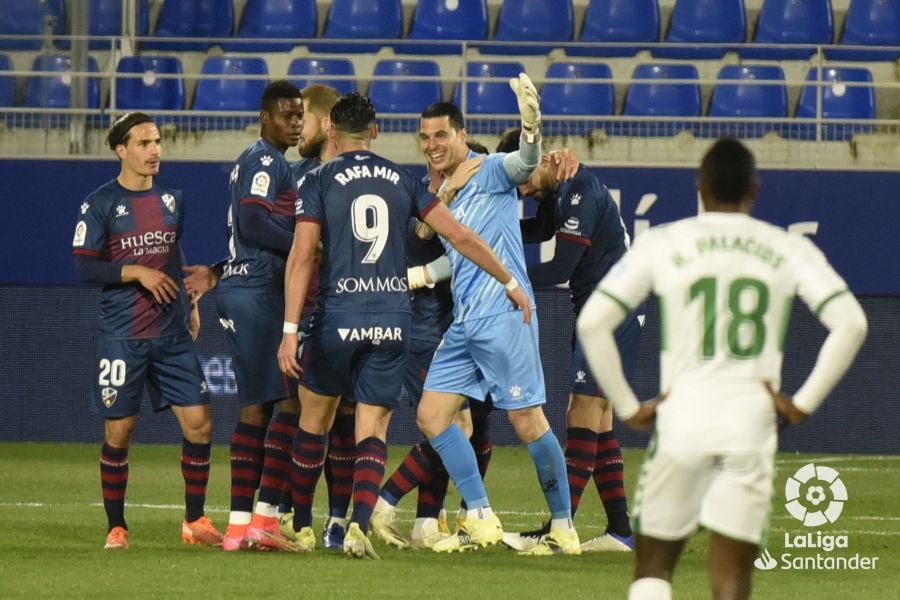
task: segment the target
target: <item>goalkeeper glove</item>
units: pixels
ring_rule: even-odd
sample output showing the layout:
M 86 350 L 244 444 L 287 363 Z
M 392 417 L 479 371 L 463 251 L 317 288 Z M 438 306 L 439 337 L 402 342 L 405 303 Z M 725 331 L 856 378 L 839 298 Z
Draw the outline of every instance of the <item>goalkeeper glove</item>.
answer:
M 526 73 L 520 73 L 517 79 L 514 78 L 509 80 L 510 87 L 516 93 L 519 110 L 521 117 L 523 129 L 530 133 L 534 133 L 540 125 L 540 121 L 541 117 L 538 94 L 536 88 Z

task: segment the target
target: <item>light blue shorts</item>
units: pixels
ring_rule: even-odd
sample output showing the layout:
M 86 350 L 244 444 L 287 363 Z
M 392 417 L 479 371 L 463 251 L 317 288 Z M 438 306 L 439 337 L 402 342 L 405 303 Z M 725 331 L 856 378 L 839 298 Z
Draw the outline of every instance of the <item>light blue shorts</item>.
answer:
M 515 410 L 544 404 L 546 400 L 543 372 L 539 352 L 537 312 L 533 312 L 531 325 L 524 325 L 521 312 L 515 311 L 454 324 L 449 327 L 435 353 L 424 386 L 427 391 L 454 393 L 481 401 L 490 392 L 495 407 L 507 410 Z

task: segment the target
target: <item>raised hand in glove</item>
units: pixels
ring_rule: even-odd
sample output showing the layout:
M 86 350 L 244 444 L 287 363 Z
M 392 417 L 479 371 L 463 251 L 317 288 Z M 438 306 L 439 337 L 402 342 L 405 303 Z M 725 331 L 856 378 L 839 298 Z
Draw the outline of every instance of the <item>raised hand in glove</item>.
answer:
M 541 117 L 538 92 L 527 74 L 521 72 L 517 78 L 509 79 L 510 88 L 516 93 L 519 110 L 521 116 L 523 129 L 529 132 L 535 132 L 539 126 Z

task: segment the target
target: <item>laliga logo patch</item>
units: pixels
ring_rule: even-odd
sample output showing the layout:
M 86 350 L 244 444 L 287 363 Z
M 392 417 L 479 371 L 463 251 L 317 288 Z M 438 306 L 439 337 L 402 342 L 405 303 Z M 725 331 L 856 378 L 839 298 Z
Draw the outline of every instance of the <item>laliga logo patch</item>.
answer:
M 111 407 L 115 402 L 117 398 L 117 390 L 113 388 L 107 387 L 102 390 L 101 394 L 101 398 L 104 404 L 107 408 Z
M 170 194 L 164 194 L 162 197 L 162 201 L 170 213 L 174 213 L 175 205 L 175 201 L 174 197 Z
M 86 239 L 87 227 L 85 221 L 79 221 L 76 227 L 75 234 L 73 240 L 73 247 L 80 247 L 84 245 Z
M 255 174 L 253 178 L 250 192 L 252 195 L 267 196 L 270 180 L 268 173 L 262 171 Z
M 801 467 L 793 476 L 788 478 L 785 485 L 786 508 L 792 517 L 802 522 L 806 527 L 815 527 L 828 523 L 834 523 L 839 517 L 848 498 L 847 491 L 836 470 L 832 468 L 809 463 Z

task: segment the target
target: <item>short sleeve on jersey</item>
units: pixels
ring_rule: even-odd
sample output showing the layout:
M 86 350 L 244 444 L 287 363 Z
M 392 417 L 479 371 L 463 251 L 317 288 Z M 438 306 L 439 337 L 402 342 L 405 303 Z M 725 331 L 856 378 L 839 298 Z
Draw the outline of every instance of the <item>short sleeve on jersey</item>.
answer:
M 620 304 L 626 313 L 631 312 L 649 295 L 653 285 L 654 243 L 659 233 L 651 230 L 640 237 L 629 252 L 625 253 L 620 261 L 616 263 L 599 283 L 598 292 L 603 293 Z
M 558 237 L 565 240 L 589 246 L 597 225 L 599 203 L 590 198 L 590 194 L 594 193 L 590 188 L 579 181 L 575 181 L 567 190 L 564 197 L 559 199 L 559 223 L 557 233 Z
M 295 207 L 295 217 L 298 222 L 303 221 L 321 223 L 324 219 L 323 202 L 320 178 L 313 173 L 309 173 L 304 179 L 302 184 L 299 189 Z
M 811 309 L 819 313 L 828 301 L 848 290 L 847 284 L 828 262 L 824 254 L 814 243 L 804 236 L 796 237 L 795 270 L 798 286 L 798 294 Z
M 98 205 L 90 195 L 82 204 L 79 209 L 78 221 L 76 225 L 73 241 L 73 253 L 100 257 L 105 250 L 108 233 L 104 207 Z
M 241 165 L 239 173 L 240 197 L 242 203 L 247 202 L 257 203 L 271 210 L 274 206 L 279 184 L 282 178 L 281 165 L 284 160 L 278 161 L 278 157 L 267 154 L 249 156 L 247 162 Z
M 441 200 L 428 190 L 428 185 L 421 180 L 413 180 L 413 196 L 415 200 L 415 207 L 420 219 L 424 220 L 430 211 L 434 209 Z
M 510 179 L 503 165 L 503 160 L 507 153 L 497 153 L 486 157 L 479 172 L 475 176 L 484 190 L 490 193 L 508 190 L 516 186 Z M 467 158 L 475 158 L 477 154 L 471 152 Z

